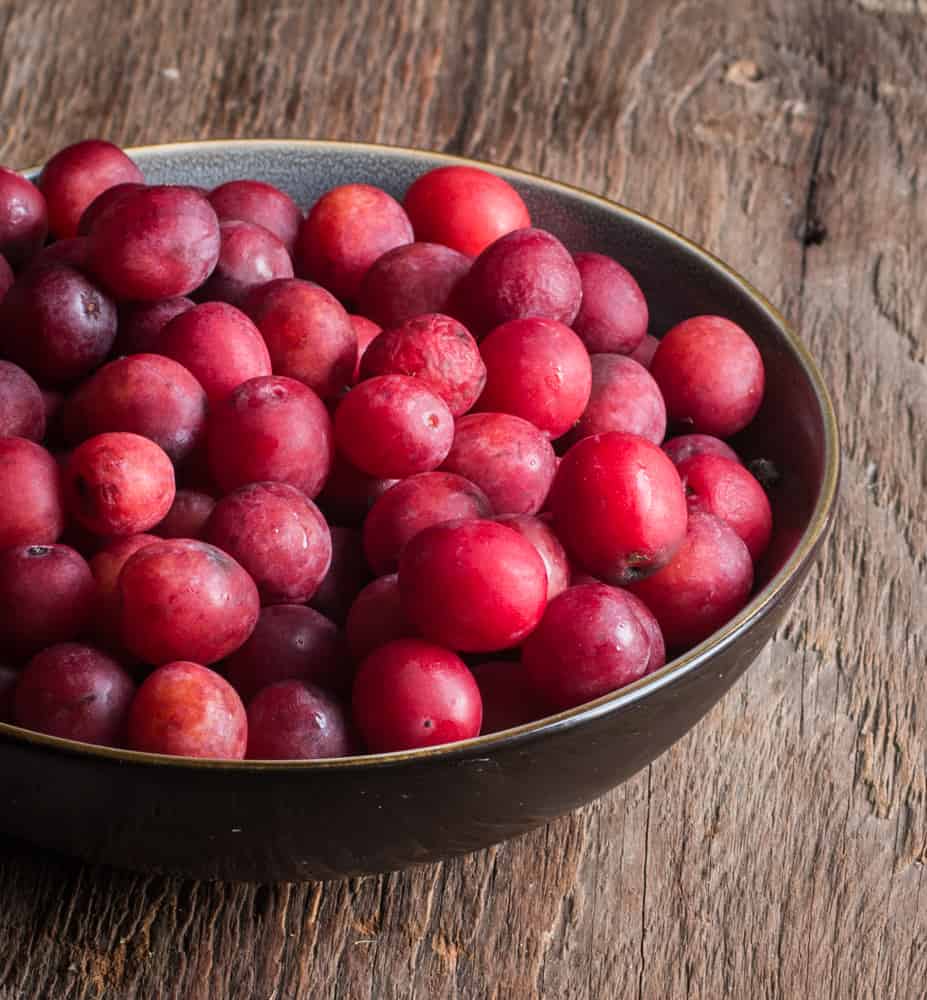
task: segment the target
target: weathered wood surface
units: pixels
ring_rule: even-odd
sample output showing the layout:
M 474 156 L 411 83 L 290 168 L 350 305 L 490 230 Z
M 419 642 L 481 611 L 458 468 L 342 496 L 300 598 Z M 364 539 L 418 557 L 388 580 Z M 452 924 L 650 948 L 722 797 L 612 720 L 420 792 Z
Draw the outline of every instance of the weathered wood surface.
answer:
M 822 364 L 836 397 L 845 443 L 844 485 L 836 532 L 790 623 L 740 684 L 699 727 L 639 777 L 590 807 L 518 842 L 450 864 L 351 883 L 252 887 L 195 884 L 95 870 L 0 841 L 0 998 L 470 998 L 923 997 L 927 988 L 927 886 L 920 900 L 927 845 L 927 682 L 927 291 L 927 4 L 922 0 L 742 0 L 483 3 L 448 0 L 337 3 L 3 0 L 0 4 L 0 161 L 25 167 L 70 141 L 96 133 L 127 145 L 208 136 L 337 137 L 435 147 L 536 170 L 627 202 L 683 230 L 746 273 L 796 322 Z

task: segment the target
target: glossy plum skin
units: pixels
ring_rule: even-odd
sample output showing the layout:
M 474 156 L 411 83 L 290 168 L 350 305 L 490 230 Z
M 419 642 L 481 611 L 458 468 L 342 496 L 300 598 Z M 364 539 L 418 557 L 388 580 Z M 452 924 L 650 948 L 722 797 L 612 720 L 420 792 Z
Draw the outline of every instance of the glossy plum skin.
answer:
M 571 444 L 586 437 L 611 431 L 619 431 L 640 436 L 658 445 L 662 443 L 666 430 L 666 409 L 658 386 L 645 368 L 631 358 L 616 354 L 593 354 L 590 359 L 592 373 L 591 390 L 589 400 L 578 422 L 566 435 L 565 442 Z
M 177 362 L 158 354 L 141 354 L 119 358 L 107 364 L 81 385 L 64 406 L 63 424 L 66 436 L 74 444 L 98 434 L 117 431 L 136 434 L 147 438 L 159 445 L 173 462 L 181 462 L 197 447 L 205 431 L 207 400 L 205 392 L 190 372 Z
M 319 493 L 330 471 L 333 458 L 333 436 L 330 416 L 324 405 L 311 389 L 296 380 L 278 376 L 250 379 L 212 409 L 207 422 L 207 442 L 209 467 L 216 482 L 225 493 L 250 483 L 271 481 L 288 483 L 313 498 Z
M 356 314 L 348 314 L 356 336 L 357 344 L 357 357 L 354 370 L 353 383 L 359 381 L 361 363 L 367 348 L 382 331 L 381 327 L 364 316 Z
M 2 308 L 4 327 L 3 348 L 5 355 L 42 382 L 61 383 L 84 376 L 101 364 L 108 355 L 116 337 L 117 315 L 115 305 L 92 281 L 74 267 L 59 261 L 32 266 L 20 276 L 4 297 Z
M 522 653 L 522 662 L 532 686 L 552 711 L 560 711 L 582 704 L 622 687 L 644 676 L 650 661 L 651 640 L 640 620 L 641 610 L 630 603 L 622 590 L 599 583 L 591 583 L 568 588 L 549 604 L 539 626 L 526 641 Z
M 688 459 L 699 454 L 710 454 L 720 456 L 736 462 L 741 461 L 735 450 L 718 438 L 710 435 L 700 434 L 690 434 L 676 437 L 664 442 L 662 448 L 677 468 Z
M 763 397 L 765 378 L 763 363 L 757 347 L 742 328 L 721 316 L 692 316 L 664 334 L 653 360 L 650 371 L 663 393 L 670 422 L 697 433 L 728 437 L 745 428 L 757 413 Z
M 519 533 L 535 547 L 544 564 L 547 577 L 547 597 L 550 601 L 570 585 L 570 564 L 565 550 L 550 526 L 549 519 L 527 515 L 515 515 L 509 514 L 496 517 L 498 522 Z
M 106 746 L 123 745 L 128 713 L 136 685 L 117 661 L 94 647 L 75 643 L 61 643 L 45 649 L 31 660 L 21 674 L 14 696 L 14 717 L 18 725 L 53 736 Z
M 360 663 L 373 651 L 397 639 L 420 636 L 419 630 L 408 621 L 402 610 L 397 573 L 379 577 L 367 584 L 357 596 L 348 613 L 345 629 L 348 647 L 355 662 Z
M 754 476 L 740 463 L 721 456 L 704 453 L 692 456 L 679 464 L 678 469 L 686 495 L 689 511 L 699 511 L 715 515 L 732 527 L 745 544 L 754 563 L 762 556 L 768 547 L 772 533 L 773 519 L 769 501 L 763 488 Z
M 30 656 L 46 646 L 79 638 L 86 633 L 96 609 L 97 588 L 89 566 L 79 553 L 66 545 L 19 545 L 0 551 L 0 647 L 4 652 L 21 658 Z
M 343 707 L 332 695 L 313 685 L 299 680 L 285 680 L 265 688 L 248 704 L 248 759 L 301 760 L 334 758 L 350 755 L 354 749 L 348 717 Z
M 57 541 L 64 529 L 65 520 L 58 465 L 52 455 L 39 445 L 22 437 L 0 438 L 0 549 L 19 544 L 50 544 Z
M 430 313 L 407 320 L 400 325 L 383 331 L 368 347 L 360 364 L 360 379 L 392 374 L 414 376 L 442 398 L 455 417 L 463 415 L 476 403 L 486 383 L 487 370 L 477 343 L 461 323 L 440 313 Z
M 195 294 L 200 301 L 223 301 L 239 307 L 250 291 L 272 280 L 293 278 L 292 260 L 284 244 L 272 233 L 261 225 L 235 220 L 220 222 L 221 243 L 219 257 L 212 274 Z
M 357 305 L 361 313 L 385 329 L 395 327 L 415 317 L 444 310 L 457 283 L 470 270 L 471 258 L 446 246 L 433 243 L 416 242 L 395 248 L 377 259 L 367 272 L 361 285 Z
M 348 184 L 330 189 L 314 204 L 299 229 L 295 250 L 298 274 L 322 285 L 345 303 L 355 300 L 366 272 L 379 257 L 396 247 L 413 242 L 414 236 L 411 224 L 402 206 L 383 190 L 366 184 Z
M 174 500 L 165 518 L 154 527 L 153 531 L 162 538 L 199 538 L 205 525 L 216 506 L 216 501 L 208 494 L 190 489 L 181 489 L 176 491 Z
M 332 557 L 331 539 L 327 523 L 315 504 L 300 490 L 285 483 L 263 482 L 240 487 L 219 500 L 203 531 L 204 540 L 229 554 L 241 564 L 257 585 L 263 604 L 302 603 L 310 599 L 327 573 Z
M 543 561 L 534 546 L 517 532 L 497 522 L 470 520 L 441 523 L 418 533 L 402 550 L 399 565 L 399 582 L 403 612 L 427 639 L 463 652 L 488 652 L 518 645 L 534 628 L 540 619 L 547 601 L 547 574 Z
M 360 532 L 344 526 L 332 525 L 330 529 L 332 545 L 332 558 L 329 570 L 310 601 L 310 606 L 342 626 L 355 599 L 362 589 L 370 580 L 372 575 L 364 554 L 363 541 Z
M 540 510 L 549 492 L 557 466 L 555 453 L 549 439 L 531 423 L 516 416 L 504 413 L 473 413 L 457 419 L 453 444 L 441 468 L 462 476 L 481 488 L 497 514 L 534 514 Z
M 748 601 L 753 583 L 753 567 L 747 547 L 730 526 L 713 515 L 697 511 L 690 514 L 685 541 L 670 564 L 648 578 L 631 584 L 629 589 L 644 602 L 660 624 L 668 651 L 680 652 L 702 641 L 737 614 Z
M 304 280 L 280 278 L 257 288 L 243 301 L 242 307 L 255 323 L 266 343 L 275 373 L 301 381 L 325 400 L 336 400 L 351 383 L 357 360 L 357 336 L 348 314 L 335 297 L 319 285 Z
M 580 253 L 573 256 L 582 284 L 582 301 L 578 312 L 571 325 L 591 354 L 605 353 L 628 354 L 638 348 L 647 333 L 649 313 L 644 295 L 632 275 L 614 259 L 598 253 Z
M 361 382 L 350 391 L 339 404 L 334 420 L 335 440 L 339 450 L 352 465 L 374 478 L 400 478 L 437 468 L 445 459 L 451 447 L 454 433 L 453 416 L 443 400 L 418 379 L 399 374 L 380 376 Z
M 653 359 L 660 342 L 657 338 L 647 333 L 640 343 L 628 356 L 640 364 L 649 371 L 651 367 Z
M 0 438 L 13 437 L 25 438 L 35 442 L 41 442 L 45 435 L 46 423 L 45 407 L 41 391 L 36 383 L 29 374 L 17 365 L 0 359 Z
M 76 232 L 76 237 L 86 237 L 97 218 L 110 210 L 116 203 L 129 194 L 146 186 L 143 182 L 124 181 L 113 185 L 103 190 L 90 201 L 80 216 L 77 223 Z M 63 241 L 59 238 L 58 245 Z
M 90 558 L 89 566 L 97 586 L 96 634 L 101 643 L 108 649 L 121 653 L 123 649 L 119 620 L 120 612 L 118 583 L 120 574 L 125 564 L 134 553 L 147 546 L 159 542 L 160 538 L 152 534 L 141 533 L 122 537 L 110 542 Z
M 668 563 L 685 538 L 687 510 L 681 482 L 675 467 L 659 448 L 645 439 L 617 431 L 586 438 L 574 445 L 561 460 L 549 499 L 555 532 L 573 560 L 597 578 L 619 585 L 656 570 Z
M 553 439 L 570 430 L 584 412 L 590 397 L 592 374 L 590 359 L 582 343 L 573 331 L 561 323 L 544 319 L 530 318 L 508 322 L 494 329 L 479 345 L 487 371 L 486 385 L 477 403 L 477 410 L 510 413 L 529 421 Z
M 134 163 L 120 148 L 109 142 L 91 139 L 75 143 L 60 150 L 46 163 L 36 183 L 44 195 L 48 211 L 49 228 L 56 238 L 64 239 L 76 236 L 80 219 L 87 207 L 104 191 L 118 184 L 129 183 L 142 184 L 144 180 L 142 173 Z
M 224 664 L 225 674 L 246 704 L 261 690 L 271 684 L 290 679 L 303 680 L 332 691 L 341 692 L 349 690 L 352 677 L 343 635 L 332 621 L 316 611 L 303 605 L 278 604 L 263 608 L 251 636 Z
M 419 177 L 408 189 L 403 202 L 418 240 L 443 244 L 474 258 L 496 240 L 514 230 L 530 227 L 531 223 L 529 212 L 517 191 L 504 179 L 482 169 L 465 165 L 454 165 L 431 170 Z
M 127 193 L 96 218 L 88 233 L 88 251 L 90 267 L 102 284 L 118 301 L 149 301 L 187 295 L 202 284 L 215 267 L 220 251 L 220 231 L 216 214 L 204 195 L 188 187 L 167 185 L 142 188 Z
M 15 279 L 12 269 L 4 256 L 0 253 L 0 303 L 11 286 Z
M 361 665 L 354 683 L 352 703 L 354 721 L 368 749 L 374 753 L 416 749 L 474 737 L 480 733 L 482 706 L 478 687 L 467 667 L 454 653 L 433 644 L 414 639 L 399 639 L 377 649 Z
M 215 188 L 208 197 L 220 221 L 239 220 L 263 226 L 281 241 L 289 253 L 293 251 L 302 216 L 298 206 L 288 194 L 268 183 L 256 180 L 234 180 Z
M 162 330 L 176 316 L 193 308 L 195 304 L 191 299 L 182 296 L 149 303 L 127 303 L 122 305 L 119 310 L 118 330 L 115 345 L 115 352 L 120 355 L 127 355 L 147 353 L 160 353 L 159 344 Z
M 173 503 L 175 492 L 174 469 L 167 454 L 151 440 L 132 433 L 113 432 L 99 434 L 86 440 L 75 448 L 68 459 L 63 474 L 65 496 L 69 513 L 87 530 L 103 536 L 126 535 L 147 531 L 163 520 Z
M 532 722 L 544 716 L 549 710 L 533 688 L 523 664 L 518 660 L 499 660 L 478 664 L 469 668 L 480 690 L 483 712 L 480 735 L 486 735 Z
M 621 592 L 636 614 L 650 642 L 650 653 L 644 673 L 648 675 L 666 664 L 666 647 L 662 631 L 657 620 L 643 601 L 630 591 L 624 588 L 619 588 Z
M 579 310 L 582 292 L 580 275 L 568 251 L 554 236 L 544 230 L 528 228 L 516 230 L 497 240 L 477 257 L 466 277 L 457 287 L 454 302 L 468 328 L 478 337 L 509 321 L 533 317 L 556 321 L 569 326 Z
M 44 243 L 48 229 L 48 215 L 45 200 L 38 188 L 28 180 L 13 170 L 0 166 L 0 251 L 12 268 L 18 269 L 31 259 Z
M 162 330 L 157 345 L 157 352 L 171 358 L 189 370 L 205 391 L 210 405 L 219 403 L 241 384 L 251 379 L 270 375 L 272 370 L 270 354 L 261 334 L 247 315 L 228 303 L 207 302 L 178 314 Z
M 401 549 L 418 533 L 428 527 L 451 520 L 489 518 L 493 512 L 490 502 L 480 488 L 462 477 L 452 473 L 436 471 L 412 476 L 399 482 L 379 498 L 371 509 L 364 523 L 363 533 L 365 553 L 370 566 L 377 576 L 397 571 Z
M 260 603 L 256 585 L 242 567 L 229 556 L 212 546 L 196 540 L 177 539 L 161 541 L 138 550 L 126 563 L 119 578 L 122 635 L 128 649 L 144 663 L 161 664 L 186 656 L 208 665 L 228 656 L 241 646 L 252 633 L 258 618 Z
M 128 720 L 128 745 L 132 750 L 189 757 L 238 760 L 245 757 L 248 733 L 246 710 L 238 695 L 228 682 L 217 673 L 198 663 L 179 661 L 165 664 L 152 672 L 141 685 L 131 705 Z

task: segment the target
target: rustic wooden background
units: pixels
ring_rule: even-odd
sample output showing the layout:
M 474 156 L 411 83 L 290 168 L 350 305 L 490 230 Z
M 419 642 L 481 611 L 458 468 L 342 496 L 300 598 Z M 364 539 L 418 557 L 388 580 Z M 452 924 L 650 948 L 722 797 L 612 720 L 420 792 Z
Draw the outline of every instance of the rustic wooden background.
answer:
M 927 892 L 921 897 L 927 839 L 924 726 L 927 719 L 927 315 L 927 2 L 923 0 L 655 0 L 480 2 L 441 0 L 263 3 L 253 0 L 0 0 L 0 162 L 24 168 L 76 139 L 97 134 L 128 145 L 183 138 L 247 136 L 357 138 L 455 151 L 539 171 L 624 201 L 693 236 L 753 279 L 793 319 L 819 359 L 834 392 L 844 436 L 845 476 L 836 532 L 791 621 L 745 678 L 707 719 L 646 772 L 591 806 L 527 838 L 467 859 L 404 874 L 332 884 L 245 886 L 195 884 L 91 869 L 0 840 L 0 998 L 429 998 L 924 997 L 927 984 Z

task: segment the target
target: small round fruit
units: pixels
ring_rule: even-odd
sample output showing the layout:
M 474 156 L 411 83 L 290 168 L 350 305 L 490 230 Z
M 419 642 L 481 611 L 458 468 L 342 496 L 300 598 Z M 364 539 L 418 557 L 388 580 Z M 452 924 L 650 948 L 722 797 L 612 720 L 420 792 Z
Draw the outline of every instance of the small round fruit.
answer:
M 409 188 L 403 202 L 418 240 L 443 244 L 474 258 L 496 240 L 514 230 L 529 227 L 531 223 L 529 212 L 518 192 L 504 179 L 483 169 L 466 165 L 455 165 L 433 169 L 422 175 Z
M 368 749 L 375 753 L 421 748 L 475 737 L 480 731 L 482 708 L 478 686 L 462 660 L 447 649 L 415 639 L 400 639 L 379 648 L 364 661 L 355 679 L 352 702 L 354 721 Z
M 658 386 L 645 368 L 629 357 L 616 354 L 593 354 L 590 359 L 592 374 L 591 391 L 588 403 L 579 420 L 566 436 L 566 443 L 574 443 L 582 438 L 611 431 L 619 431 L 640 436 L 658 445 L 662 442 L 666 431 L 666 409 Z
M 123 743 L 128 712 L 136 689 L 132 679 L 114 659 L 90 646 L 73 643 L 62 643 L 46 648 L 32 659 L 21 673 L 14 696 L 14 716 L 18 725 L 53 736 L 106 746 L 117 746 Z
M 618 689 L 645 675 L 650 659 L 651 641 L 640 620 L 640 610 L 629 602 L 623 591 L 600 583 L 592 583 L 568 588 L 549 603 L 541 622 L 525 643 L 521 659 L 532 686 L 551 710 L 558 711 L 579 705 Z
M 628 356 L 640 364 L 649 371 L 651 367 L 656 351 L 659 346 L 659 340 L 654 336 L 647 334 L 640 343 Z
M 383 328 L 395 327 L 418 316 L 442 312 L 446 307 L 454 288 L 471 267 L 471 259 L 447 246 L 420 242 L 397 247 L 377 259 L 367 272 L 361 286 L 357 304 L 360 311 Z
M 177 362 L 157 354 L 142 354 L 119 358 L 107 364 L 81 385 L 66 403 L 63 418 L 64 433 L 73 444 L 95 435 L 110 432 L 128 432 L 147 438 L 160 446 L 173 462 L 181 462 L 196 448 L 205 431 L 207 400 L 205 392 L 190 372 Z
M 454 416 L 463 415 L 475 404 L 486 383 L 487 371 L 478 345 L 462 324 L 446 315 L 431 313 L 410 319 L 398 326 L 383 331 L 368 348 L 360 365 L 360 379 L 391 374 L 402 374 L 416 377 L 442 398 Z
M 211 410 L 207 423 L 207 443 L 209 467 L 216 482 L 224 493 L 253 482 L 284 482 L 296 487 L 312 499 L 319 493 L 330 471 L 333 459 L 333 435 L 330 417 L 323 403 L 311 389 L 296 380 L 279 376 L 268 376 L 247 381 Z
M 686 503 L 679 475 L 667 456 L 655 445 L 643 438 L 616 432 L 585 438 L 573 446 L 562 459 L 551 490 L 550 505 L 555 531 L 572 559 L 594 576 L 612 584 L 622 584 L 655 571 L 670 561 L 686 535 Z
M 248 705 L 248 759 L 301 760 L 335 758 L 349 755 L 353 749 L 348 718 L 340 703 L 330 694 L 318 687 L 300 680 L 285 680 L 264 688 Z
M 241 487 L 225 496 L 218 502 L 203 531 L 204 540 L 229 554 L 241 564 L 257 585 L 263 604 L 302 603 L 311 598 L 328 571 L 332 557 L 331 536 L 325 519 L 314 503 L 300 490 L 285 483 L 261 482 Z
M 141 548 L 126 563 L 119 578 L 119 589 L 123 638 L 129 650 L 145 663 L 159 664 L 186 657 L 205 664 L 213 663 L 228 656 L 241 646 L 254 630 L 260 608 L 258 591 L 252 579 L 236 561 L 211 545 L 195 540 L 177 539 L 163 541 Z
M 349 462 L 370 476 L 381 478 L 400 478 L 437 468 L 446 457 L 453 441 L 454 427 L 453 417 L 445 402 L 418 379 L 403 375 L 384 375 L 361 382 L 344 397 L 337 409 L 334 424 L 336 445 Z
M 167 514 L 173 502 L 175 493 L 174 471 L 169 457 L 156 443 L 136 434 L 114 432 L 96 435 L 80 444 L 70 455 L 64 473 L 64 485 L 69 513 L 84 527 L 90 531 L 103 536 L 124 535 L 144 532 L 158 524 Z
M 516 515 L 508 514 L 496 517 L 497 522 L 516 531 L 533 545 L 543 561 L 547 576 L 547 596 L 550 601 L 570 585 L 570 566 L 566 552 L 553 531 L 547 519 L 528 515 Z
M 396 247 L 413 242 L 414 236 L 412 227 L 401 205 L 383 190 L 367 184 L 349 184 L 329 189 L 314 205 L 300 227 L 295 249 L 298 274 L 322 285 L 343 301 L 356 300 L 363 279 L 370 266 L 382 255 Z
M 649 674 L 662 667 L 666 662 L 666 647 L 662 631 L 657 620 L 647 607 L 644 602 L 629 590 L 622 588 L 622 592 L 631 605 L 650 642 L 650 654 L 644 674 Z
M 316 501 L 331 523 L 349 526 L 360 525 L 377 499 L 400 480 L 392 478 L 375 478 L 367 475 L 354 467 L 336 451 L 330 475 Z
M 4 256 L 0 253 L 0 303 L 2 301 L 15 279 L 12 269 Z
M 87 631 L 96 608 L 97 588 L 89 566 L 79 553 L 66 545 L 19 545 L 0 551 L 0 648 L 19 657 L 28 657 L 46 646 L 79 638 Z
M 614 259 L 598 253 L 579 253 L 573 258 L 580 275 L 582 286 L 582 301 L 572 326 L 591 354 L 606 353 L 629 354 L 639 347 L 646 335 L 649 321 L 649 312 L 643 293 L 632 275 Z
M 568 251 L 552 234 L 540 229 L 524 228 L 510 233 L 495 241 L 477 257 L 465 279 L 457 286 L 454 302 L 462 307 L 462 318 L 472 332 L 479 336 L 509 321 L 533 317 L 556 321 L 569 326 L 575 318 L 581 303 L 582 287 L 579 273 Z
M 78 225 L 85 210 L 103 191 L 123 183 L 143 184 L 144 179 L 140 170 L 124 152 L 112 143 L 100 140 L 84 140 L 61 149 L 45 165 L 36 183 L 46 199 L 50 230 L 58 240 L 77 236 Z
M 278 188 L 266 182 L 245 179 L 229 181 L 212 190 L 208 197 L 220 221 L 239 220 L 263 226 L 277 237 L 285 246 L 290 254 L 293 250 L 302 216 L 297 205 L 290 196 Z
M 348 314 L 357 339 L 357 356 L 352 383 L 359 381 L 361 363 L 366 350 L 372 342 L 383 330 L 380 326 L 363 316 L 355 314 Z
M 462 652 L 488 652 L 518 645 L 534 629 L 542 615 L 547 597 L 547 576 L 545 566 L 535 547 L 517 532 L 494 521 L 466 520 L 443 523 L 421 531 L 403 548 L 399 564 L 399 581 L 403 612 L 426 638 Z
M 211 406 L 220 403 L 241 384 L 251 379 L 271 375 L 272 367 L 267 347 L 258 329 L 242 311 L 225 302 L 206 302 L 179 314 L 164 327 L 157 342 L 157 352 L 171 358 L 189 370 L 203 388 Z
M 356 597 L 348 613 L 345 629 L 349 650 L 355 662 L 360 663 L 373 651 L 399 638 L 417 637 L 420 633 L 406 618 L 402 610 L 397 573 L 379 577 L 366 585 Z
M 699 433 L 727 437 L 741 430 L 751 422 L 762 402 L 765 380 L 763 361 L 756 346 L 743 329 L 727 319 L 711 315 L 693 317 L 672 328 L 662 339 L 653 360 L 651 373 L 662 391 L 670 421 Z
M 13 269 L 18 269 L 28 262 L 44 244 L 48 228 L 48 215 L 45 200 L 38 188 L 23 176 L 12 170 L 0 166 L 0 251 Z
M 664 451 L 677 468 L 688 459 L 699 454 L 708 454 L 720 456 L 736 462 L 740 461 L 739 457 L 733 449 L 720 439 L 710 435 L 700 434 L 691 434 L 675 437 L 665 442 L 662 447 Z
M 219 257 L 220 245 L 219 223 L 214 210 L 204 195 L 188 186 L 151 186 L 129 192 L 96 218 L 88 233 L 88 253 L 91 270 L 118 301 L 149 301 L 186 295 L 201 285 L 212 271 Z
M 89 566 L 97 586 L 96 635 L 108 650 L 123 651 L 120 623 L 120 608 L 118 582 L 122 569 L 129 558 L 142 548 L 160 541 L 159 537 L 150 534 L 141 533 L 122 537 L 110 542 L 90 558 Z
M 580 418 L 589 402 L 592 377 L 590 358 L 576 334 L 562 323 L 546 319 L 529 318 L 508 322 L 494 329 L 479 346 L 487 371 L 486 384 L 476 406 L 481 411 L 512 413 L 532 423 L 551 438 L 556 438 L 568 431 Z
M 22 437 L 0 438 L 0 549 L 19 544 L 49 544 L 57 541 L 63 531 L 65 521 L 59 477 L 59 467 L 52 455 L 39 445 Z
M 275 374 L 292 378 L 304 383 L 326 401 L 337 399 L 352 382 L 352 377 L 357 361 L 357 337 L 348 314 L 335 297 L 319 285 L 298 279 L 282 278 L 256 288 L 242 303 L 242 307 L 255 323 L 267 346 Z
M 498 732 L 534 721 L 546 715 L 549 709 L 538 696 L 522 663 L 517 660 L 502 660 L 482 663 L 470 668 L 480 690 L 483 712 L 481 735 Z
M 115 184 L 102 191 L 86 206 L 77 223 L 75 239 L 86 237 L 97 218 L 110 210 L 117 202 L 130 193 L 145 187 L 143 182 L 128 181 Z M 59 245 L 66 241 L 59 240 L 51 246 Z
M 216 506 L 216 501 L 209 494 L 189 489 L 181 489 L 176 491 L 174 500 L 170 509 L 165 517 L 153 530 L 160 538 L 199 538 L 205 525 Z
M 349 611 L 355 599 L 372 576 L 364 554 L 362 537 L 358 531 L 334 524 L 330 529 L 332 545 L 332 558 L 329 570 L 310 601 L 310 606 L 340 625 L 344 624 Z
M 773 521 L 771 507 L 764 489 L 753 475 L 740 463 L 721 456 L 703 453 L 690 457 L 678 465 L 690 513 L 698 511 L 715 515 L 727 523 L 745 543 L 753 561 L 757 561 L 765 552 L 771 537 Z
M 61 383 L 85 376 L 101 364 L 108 355 L 116 336 L 117 314 L 114 303 L 79 270 L 65 263 L 52 262 L 34 265 L 20 275 L 3 300 L 4 325 L 3 350 L 5 355 L 42 382 Z
M 293 278 L 292 262 L 286 247 L 275 235 L 261 225 L 231 219 L 220 223 L 220 254 L 213 273 L 195 294 L 199 301 L 222 301 L 238 306 L 252 290 L 276 279 Z
M 17 365 L 10 362 L 0 360 L 0 438 L 18 437 L 28 439 L 35 442 L 41 442 L 45 435 L 46 423 L 45 407 L 41 391 L 36 383 L 29 374 Z
M 240 698 L 228 682 L 217 673 L 195 662 L 178 661 L 160 666 L 149 675 L 139 688 L 131 705 L 128 720 L 128 745 L 132 750 L 188 757 L 238 760 L 245 757 L 248 736 L 247 715 Z
M 349 690 L 353 672 L 349 663 L 343 635 L 332 621 L 316 611 L 303 605 L 278 604 L 262 608 L 255 628 L 248 640 L 223 664 L 226 676 L 246 703 L 268 685 L 290 679 L 303 680 L 333 691 Z
M 193 308 L 195 304 L 191 299 L 184 297 L 175 297 L 148 303 L 123 303 L 119 309 L 118 330 L 114 350 L 115 355 L 127 355 L 151 353 L 160 353 L 161 332 L 174 317 Z
M 696 511 L 690 514 L 685 541 L 670 564 L 653 575 L 630 585 L 630 589 L 643 601 L 659 622 L 668 649 L 677 653 L 704 640 L 740 611 L 748 601 L 753 583 L 753 565 L 746 545 L 729 525 L 713 515 Z
M 441 468 L 446 471 L 457 473 L 481 488 L 497 514 L 534 514 L 540 510 L 550 490 L 557 466 L 555 453 L 548 437 L 532 424 L 522 418 L 506 413 L 472 413 L 456 420 L 453 445 Z

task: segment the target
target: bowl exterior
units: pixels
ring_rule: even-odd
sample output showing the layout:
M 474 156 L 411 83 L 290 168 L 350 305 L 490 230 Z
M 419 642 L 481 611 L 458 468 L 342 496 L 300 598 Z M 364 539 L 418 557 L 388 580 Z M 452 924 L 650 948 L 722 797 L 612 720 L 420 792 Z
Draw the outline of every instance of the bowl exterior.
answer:
M 746 611 L 716 637 L 657 674 L 587 708 L 502 737 L 465 744 L 437 754 L 392 755 L 343 766 L 240 766 L 164 764 L 127 755 L 86 752 L 0 725 L 0 795 L 8 806 L 0 815 L 0 831 L 94 862 L 208 878 L 256 880 L 330 878 L 392 870 L 479 849 L 529 830 L 599 796 L 650 763 L 690 729 L 737 680 L 772 635 L 798 591 L 829 528 L 836 477 L 836 437 L 829 403 L 806 356 L 791 342 L 781 320 L 742 280 L 702 251 L 657 224 L 594 197 L 524 175 L 506 174 L 525 198 L 535 224 L 554 231 L 573 251 L 594 250 L 615 255 L 638 279 L 651 305 L 652 332 L 660 333 L 687 316 L 703 312 L 722 313 L 747 328 L 759 346 L 767 368 L 767 395 L 754 429 L 738 443 L 745 455 L 772 458 L 782 474 L 773 496 L 777 535 L 758 577 L 764 588 Z M 449 159 L 434 154 L 336 143 L 230 142 L 155 147 L 135 153 L 150 183 L 183 181 L 208 187 L 237 177 L 259 177 L 287 189 L 304 208 L 333 185 L 358 181 L 378 184 L 398 197 L 418 174 Z

